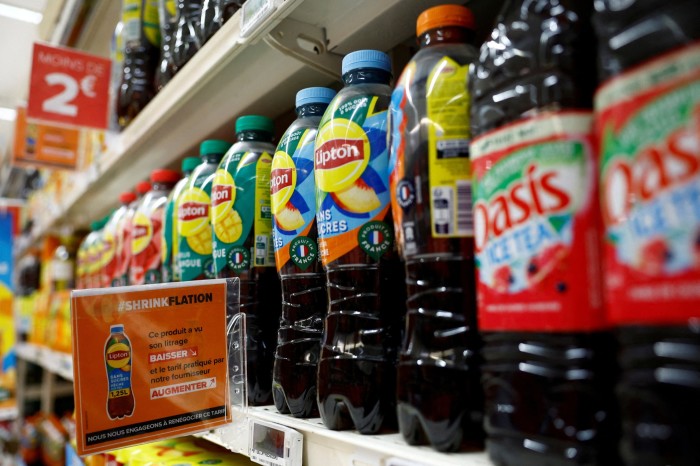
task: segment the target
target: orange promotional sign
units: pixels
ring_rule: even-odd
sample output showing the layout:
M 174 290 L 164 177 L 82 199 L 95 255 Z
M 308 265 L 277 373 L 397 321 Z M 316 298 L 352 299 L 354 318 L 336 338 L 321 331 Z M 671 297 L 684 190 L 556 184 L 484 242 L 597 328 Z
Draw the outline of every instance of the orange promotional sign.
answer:
M 77 450 L 80 455 L 90 454 L 165 438 L 179 436 L 220 426 L 231 421 L 228 379 L 226 320 L 227 310 L 227 280 L 209 280 L 192 283 L 177 283 L 74 291 L 72 295 L 72 323 L 77 442 Z
M 79 147 L 80 135 L 79 130 L 31 121 L 27 121 L 27 109 L 20 106 L 17 111 L 13 152 L 12 156 L 14 165 L 21 166 L 43 166 L 55 168 L 75 169 L 79 159 Z
M 109 84 L 111 71 L 111 63 L 108 59 L 71 49 L 34 43 L 28 109 L 28 117 L 71 125 L 105 129 L 108 125 Z

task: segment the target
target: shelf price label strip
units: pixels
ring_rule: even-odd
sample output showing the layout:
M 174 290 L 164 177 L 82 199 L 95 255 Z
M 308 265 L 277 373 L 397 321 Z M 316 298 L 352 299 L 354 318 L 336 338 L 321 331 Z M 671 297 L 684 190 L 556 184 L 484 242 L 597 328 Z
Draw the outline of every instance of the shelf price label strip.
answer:
M 73 291 L 71 303 L 77 439 L 78 455 L 92 454 L 165 438 L 175 437 L 219 427 L 232 422 L 231 395 L 229 380 L 229 354 L 230 338 L 227 334 L 227 322 L 238 316 L 238 279 L 232 279 Z M 245 360 L 243 355 L 235 354 L 231 358 L 236 361 Z M 245 348 L 244 343 L 234 347 Z

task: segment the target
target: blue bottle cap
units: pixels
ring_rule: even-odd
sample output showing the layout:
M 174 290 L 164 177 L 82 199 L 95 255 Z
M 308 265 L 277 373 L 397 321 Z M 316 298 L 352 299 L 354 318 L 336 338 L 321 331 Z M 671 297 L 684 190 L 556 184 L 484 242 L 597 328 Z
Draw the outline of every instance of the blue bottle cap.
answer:
M 360 50 L 347 54 L 342 61 L 342 74 L 344 75 L 349 72 L 357 69 L 366 68 L 373 68 L 383 70 L 391 73 L 391 62 L 389 56 L 381 51 L 373 50 Z
M 110 332 L 113 333 L 123 333 L 124 329 L 124 326 L 122 325 L 112 325 L 110 328 Z
M 330 88 L 320 87 L 309 87 L 301 90 L 297 92 L 295 102 L 295 107 L 300 107 L 311 103 L 326 104 L 330 103 L 336 94 L 336 92 Z

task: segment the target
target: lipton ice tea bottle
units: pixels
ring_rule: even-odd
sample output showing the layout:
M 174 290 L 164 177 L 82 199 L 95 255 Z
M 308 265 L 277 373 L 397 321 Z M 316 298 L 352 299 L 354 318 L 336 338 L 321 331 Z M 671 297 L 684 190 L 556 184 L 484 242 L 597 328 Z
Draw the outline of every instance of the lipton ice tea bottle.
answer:
M 387 110 L 390 98 L 391 65 L 388 55 L 375 50 L 361 50 L 344 56 L 342 67 L 345 86 L 331 102 L 321 121 L 315 144 L 315 177 L 317 189 L 317 222 L 320 254 L 327 276 L 329 305 L 325 323 L 318 375 L 318 398 L 320 414 L 325 425 L 332 429 L 348 429 L 354 427 L 363 434 L 372 434 L 395 420 L 395 366 L 399 325 L 404 309 L 403 272 L 394 249 L 393 232 L 389 201 L 387 130 Z
M 270 201 L 270 179 L 272 159 L 275 149 L 272 143 L 274 128 L 272 120 L 263 116 L 250 115 L 237 118 L 235 129 L 238 140 L 226 154 L 221 162 L 214 178 L 211 197 L 212 213 L 214 269 L 218 278 L 240 277 L 240 309 L 246 316 L 248 400 L 250 404 L 259 405 L 272 403 L 272 373 L 280 312 L 281 296 L 279 281 L 274 265 L 274 251 L 272 241 L 272 215 Z
M 129 209 L 129 205 L 138 198 L 133 192 L 122 192 L 119 197 L 120 206 L 111 216 L 104 228 L 103 237 L 105 243 L 107 254 L 103 271 L 102 285 L 106 287 L 112 286 L 117 270 L 123 250 L 118 240 L 119 236 L 119 229 L 122 225 Z
M 143 181 L 136 184 L 136 199 L 129 204 L 127 209 L 122 218 L 116 225 L 116 257 L 115 272 L 112 278 L 112 286 L 125 286 L 129 285 L 129 267 L 131 263 L 132 251 L 132 232 L 133 220 L 136 211 L 143 197 L 151 188 L 151 183 L 147 181 Z
M 327 309 L 326 277 L 318 253 L 316 219 L 314 161 L 314 143 L 321 117 L 336 93 L 333 89 L 313 87 L 299 91 L 296 96 L 295 106 L 298 117 L 287 130 L 279 142 L 273 159 L 270 188 L 273 219 L 273 235 L 276 262 L 282 285 L 282 315 L 279 328 L 273 375 L 273 397 L 278 411 L 300 417 L 317 416 L 316 388 L 317 370 L 323 326 L 323 318 Z
M 598 37 L 601 84 L 595 96 L 597 139 L 600 149 L 600 181 L 604 231 L 605 282 L 609 318 L 617 328 L 621 371 L 617 392 L 622 420 L 621 454 L 626 465 L 658 464 L 691 465 L 700 463 L 700 302 L 700 117 L 700 3 L 692 0 L 661 0 L 616 2 L 601 0 L 595 2 L 594 24 Z
M 590 20 L 592 2 L 552 0 L 542 1 L 519 0 L 507 2 L 470 75 L 473 178 L 476 262 L 478 267 L 478 319 L 484 342 L 485 425 L 488 451 L 495 463 L 506 465 L 578 464 L 617 464 L 617 423 L 613 393 L 615 374 L 615 347 L 605 321 L 599 255 L 600 226 L 596 170 L 597 154 L 593 143 L 592 94 L 595 84 L 595 53 Z
M 121 81 L 117 99 L 117 112 L 119 124 L 122 128 L 127 126 L 155 95 L 155 77 L 160 55 L 160 37 L 158 5 L 158 0 L 122 0 L 122 12 L 124 51 L 124 58 Z
M 110 334 L 105 345 L 105 361 L 108 385 L 107 404 L 107 412 L 110 419 L 117 419 L 132 415 L 135 407 L 135 399 L 132 390 L 131 370 L 132 360 L 132 350 L 130 341 L 125 333 L 123 325 L 111 325 Z
M 392 208 L 398 243 L 406 264 L 407 306 L 406 333 L 399 359 L 397 393 L 397 411 L 400 430 L 407 442 L 414 445 L 428 441 L 437 450 L 456 450 L 463 440 L 480 443 L 483 439 L 482 419 L 483 398 L 480 380 L 480 338 L 477 331 L 472 220 L 469 110 L 470 99 L 467 90 L 468 69 L 479 53 L 474 45 L 474 19 L 470 9 L 457 5 L 444 5 L 425 10 L 417 20 L 417 33 L 420 49 L 404 70 L 393 93 L 390 108 L 390 153 Z
M 178 281 L 179 274 L 176 268 L 176 262 L 173 258 L 177 256 L 177 210 L 175 207 L 175 201 L 184 188 L 192 172 L 200 163 L 199 157 L 187 157 L 182 161 L 181 166 L 183 177 L 177 182 L 168 196 L 163 215 L 163 225 L 161 239 L 161 277 L 163 283 L 174 281 Z
M 91 259 L 91 251 L 90 249 L 98 234 L 98 222 L 95 221 L 90 223 L 90 232 L 81 243 L 78 249 L 77 256 L 77 260 L 78 264 L 76 273 L 77 275 L 77 281 L 76 285 L 78 289 L 92 288 L 92 270 L 90 261 Z
M 129 269 L 130 285 L 161 283 L 161 241 L 164 211 L 168 195 L 180 178 L 180 172 L 166 169 L 158 169 L 151 172 L 151 190 L 146 194 L 136 210 L 132 222 L 132 238 L 131 243 L 132 255 Z
M 212 233 L 210 212 L 213 175 L 216 171 L 218 166 L 231 144 L 225 141 L 217 140 L 205 140 L 200 145 L 201 163 L 193 171 L 184 187 L 175 202 L 178 217 L 177 226 L 177 255 L 173 258 L 177 263 L 180 281 L 187 281 L 214 278 L 215 274 L 212 252 Z
M 176 68 L 173 55 L 173 48 L 175 40 L 175 33 L 177 28 L 176 13 L 176 0 L 158 0 L 158 5 L 161 39 L 161 50 L 159 63 L 156 72 L 156 90 L 158 91 L 164 87 L 172 78 L 176 72 Z

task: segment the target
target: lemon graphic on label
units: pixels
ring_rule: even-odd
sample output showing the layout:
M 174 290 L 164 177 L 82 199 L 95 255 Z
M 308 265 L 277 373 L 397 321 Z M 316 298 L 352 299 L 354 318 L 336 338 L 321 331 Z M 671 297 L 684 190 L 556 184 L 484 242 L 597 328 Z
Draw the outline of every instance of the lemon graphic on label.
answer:
M 363 173 L 369 163 L 370 155 L 370 144 L 366 134 L 362 127 L 350 120 L 338 118 L 330 121 L 323 126 L 318 132 L 315 144 L 314 157 L 314 166 L 316 183 L 319 189 L 325 192 L 334 192 L 343 191 L 351 187 Z
M 193 251 L 200 255 L 210 255 L 212 252 L 212 243 L 210 223 L 210 197 L 205 191 L 199 188 L 190 188 L 182 193 L 177 202 L 178 214 L 178 232 L 180 236 L 185 237 L 188 245 Z
M 358 179 L 351 187 L 343 191 L 332 193 L 332 196 L 339 206 L 345 210 L 355 213 L 365 213 L 370 212 L 381 207 L 381 202 L 373 189 L 365 183 L 362 179 Z
M 108 348 L 106 356 L 106 361 L 108 366 L 116 369 L 120 369 L 127 366 L 130 360 L 131 352 L 130 347 L 123 343 L 115 343 Z
M 279 227 L 284 230 L 293 231 L 303 227 L 305 223 L 300 211 L 290 202 L 288 202 L 279 213 L 275 214 L 275 219 Z
M 280 150 L 275 153 L 271 166 L 270 181 L 270 188 L 272 213 L 276 215 L 283 211 L 294 193 L 297 181 L 297 173 L 295 164 L 292 158 L 285 152 Z
M 151 220 L 147 215 L 142 212 L 137 212 L 132 223 L 132 254 L 139 254 L 145 250 L 151 241 L 153 229 Z

